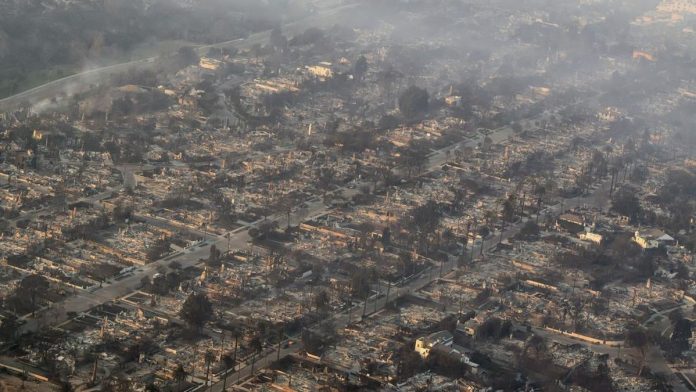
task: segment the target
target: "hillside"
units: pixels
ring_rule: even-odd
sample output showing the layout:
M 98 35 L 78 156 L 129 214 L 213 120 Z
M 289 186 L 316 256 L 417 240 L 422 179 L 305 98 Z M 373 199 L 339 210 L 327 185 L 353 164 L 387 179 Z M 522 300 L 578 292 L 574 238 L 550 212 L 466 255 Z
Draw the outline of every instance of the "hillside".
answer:
M 244 36 L 252 32 L 272 28 L 277 22 L 276 17 L 279 6 L 265 2 L 238 0 L 204 0 L 195 2 L 166 0 L 151 1 L 139 0 L 88 0 L 70 1 L 48 0 L 1 0 L 0 5 L 0 97 L 12 95 L 36 85 L 74 73 L 85 68 L 125 61 L 171 50 L 187 44 L 201 44 L 228 40 Z M 285 11 L 289 8 L 287 4 L 281 6 Z

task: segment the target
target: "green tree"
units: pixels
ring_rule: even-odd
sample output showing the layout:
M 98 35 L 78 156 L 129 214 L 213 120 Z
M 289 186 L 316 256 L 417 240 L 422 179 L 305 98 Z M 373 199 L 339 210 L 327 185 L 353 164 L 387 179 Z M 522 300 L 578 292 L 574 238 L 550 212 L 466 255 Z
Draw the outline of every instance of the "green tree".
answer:
M 118 201 L 112 213 L 112 219 L 116 222 L 123 222 L 127 219 L 132 218 L 133 210 L 132 206 L 124 206 L 122 202 Z
M 422 233 L 430 233 L 435 231 L 439 225 L 442 214 L 442 210 L 439 204 L 432 200 L 430 200 L 422 205 L 414 208 L 411 210 L 407 217 L 405 217 L 403 223 L 405 227 L 414 227 L 418 231 Z
M 222 390 L 226 392 L 226 388 L 227 380 L 230 370 L 231 369 L 235 366 L 235 362 L 233 358 L 229 355 L 225 355 L 222 357 L 222 361 L 224 365 L 224 370 L 223 383 Z
M 422 371 L 424 367 L 424 362 L 420 355 L 414 351 L 415 342 L 412 341 L 402 346 L 398 353 L 397 368 L 397 377 L 402 381 L 407 379 Z
M 307 352 L 318 355 L 322 354 L 329 345 L 333 343 L 335 336 L 328 334 L 322 333 L 308 329 L 303 329 L 301 336 L 302 344 Z
M 171 239 L 166 237 L 164 238 L 160 238 L 155 241 L 147 248 L 146 255 L 147 259 L 151 262 L 157 260 L 170 251 Z
M 327 291 L 325 290 L 321 290 L 315 295 L 314 300 L 315 307 L 318 311 L 325 312 L 328 308 L 330 303 L 330 299 Z
M 316 186 L 322 191 L 322 195 L 325 196 L 327 192 L 331 189 L 332 185 L 336 182 L 336 170 L 330 167 L 322 167 L 317 171 L 316 182 Z
M 533 239 L 538 237 L 540 233 L 540 229 L 537 223 L 531 220 L 526 222 L 520 230 L 519 235 L 521 239 L 528 240 Z
M 428 157 L 429 149 L 426 143 L 414 140 L 405 148 L 400 153 L 398 163 L 406 168 L 408 177 L 410 177 L 414 174 L 420 174 L 425 167 L 428 161 Z
M 12 341 L 16 337 L 18 325 L 17 321 L 17 317 L 13 314 L 9 314 L 4 318 L 0 324 L 0 338 L 5 342 Z
M 178 364 L 176 368 L 173 373 L 173 377 L 174 379 L 177 383 L 177 390 L 180 391 L 182 390 L 182 385 L 188 375 L 187 371 L 185 369 L 182 364 Z
M 401 252 L 399 255 L 399 264 L 401 267 L 401 272 L 402 276 L 409 276 L 415 273 L 416 266 L 415 262 L 411 256 L 411 253 L 407 252 Z
M 482 339 L 500 339 L 510 334 L 512 327 L 512 323 L 508 320 L 504 321 L 496 317 L 492 317 L 487 319 L 477 328 L 476 333 L 476 337 Z
M 206 262 L 206 264 L 210 267 L 216 268 L 220 266 L 221 262 L 220 260 L 221 256 L 221 251 L 213 244 L 210 248 L 209 256 Z
M 192 328 L 194 328 L 199 332 L 205 324 L 213 318 L 213 307 L 206 295 L 202 293 L 192 293 L 185 301 L 179 313 L 180 317 Z
M 429 100 L 429 96 L 427 91 L 421 88 L 415 86 L 411 86 L 404 91 L 400 96 L 398 102 L 399 109 L 404 116 L 409 119 L 414 119 L 423 116 L 428 110 Z
M 185 46 L 180 48 L 177 53 L 177 59 L 180 65 L 183 67 L 199 63 L 199 57 L 194 48 L 189 46 Z
M 36 316 L 35 315 L 36 307 L 36 302 L 37 296 L 45 292 L 49 288 L 49 284 L 48 280 L 44 277 L 35 273 L 24 278 L 20 283 L 18 290 L 18 295 L 28 295 L 31 301 L 32 317 Z
M 361 55 L 356 61 L 354 67 L 354 71 L 353 71 L 355 79 L 358 80 L 362 80 L 367 72 L 368 70 L 368 66 L 367 59 L 363 56 Z
M 677 354 L 680 354 L 684 351 L 688 350 L 690 346 L 690 340 L 692 336 L 692 324 L 691 320 L 681 317 L 675 321 L 673 325 L 673 331 L 670 339 L 673 345 L 674 349 Z
M 524 359 L 531 348 L 534 352 L 534 358 L 538 360 L 541 354 L 543 354 L 547 351 L 547 347 L 546 340 L 542 337 L 538 335 L 533 335 L 525 344 L 522 356 Z
M 515 219 L 516 211 L 517 198 L 514 194 L 510 194 L 508 198 L 502 202 L 502 217 L 506 222 L 511 222 Z
M 632 347 L 639 351 L 640 356 L 641 360 L 640 366 L 638 372 L 638 376 L 640 376 L 643 370 L 647 354 L 647 350 L 650 344 L 650 340 L 648 335 L 646 331 L 641 327 L 633 327 L 626 332 L 625 337 L 625 345 L 628 347 Z
M 370 284 L 373 280 L 373 276 L 372 271 L 368 271 L 363 269 L 359 269 L 354 271 L 351 277 L 351 282 L 350 286 L 351 290 L 351 294 L 356 298 L 365 298 L 369 295 L 370 289 Z
M 620 214 L 630 218 L 634 222 L 641 211 L 641 205 L 636 195 L 636 191 L 628 187 L 622 187 L 612 196 L 612 209 Z
M 249 344 L 249 347 L 253 352 L 258 353 L 262 351 L 263 349 L 263 343 L 260 336 L 257 334 L 252 338 Z

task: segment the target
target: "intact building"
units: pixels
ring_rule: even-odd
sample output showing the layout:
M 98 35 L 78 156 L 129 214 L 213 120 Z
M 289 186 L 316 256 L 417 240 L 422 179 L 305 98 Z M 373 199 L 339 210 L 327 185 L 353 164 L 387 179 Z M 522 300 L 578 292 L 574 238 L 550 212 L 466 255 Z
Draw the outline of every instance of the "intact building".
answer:
M 440 331 L 424 337 L 418 338 L 415 345 L 415 351 L 419 353 L 422 358 L 427 358 L 434 347 L 439 346 L 451 346 L 453 342 L 453 335 L 448 331 Z

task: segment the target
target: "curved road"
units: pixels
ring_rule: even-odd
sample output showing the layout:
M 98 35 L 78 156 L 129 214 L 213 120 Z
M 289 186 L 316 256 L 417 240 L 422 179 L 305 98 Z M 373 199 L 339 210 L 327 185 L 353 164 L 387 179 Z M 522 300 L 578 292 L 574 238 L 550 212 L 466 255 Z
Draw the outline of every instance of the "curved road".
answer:
M 159 60 L 166 60 L 167 55 L 158 56 L 135 60 L 93 69 L 58 79 L 5 98 L 0 99 L 0 112 L 19 109 L 26 101 L 32 103 L 53 99 L 60 100 L 61 96 L 87 91 L 107 80 L 114 75 L 129 72 L 140 69 L 146 69 L 157 65 Z M 358 4 L 342 4 L 337 1 L 330 1 L 325 7 L 302 19 L 284 24 L 283 28 L 285 33 L 301 31 L 310 27 L 326 27 L 341 22 L 340 13 L 353 8 Z M 243 38 L 211 44 L 195 46 L 198 53 L 203 55 L 209 48 L 221 48 L 231 46 L 236 46 L 240 48 L 246 48 L 267 42 L 271 31 L 263 31 Z

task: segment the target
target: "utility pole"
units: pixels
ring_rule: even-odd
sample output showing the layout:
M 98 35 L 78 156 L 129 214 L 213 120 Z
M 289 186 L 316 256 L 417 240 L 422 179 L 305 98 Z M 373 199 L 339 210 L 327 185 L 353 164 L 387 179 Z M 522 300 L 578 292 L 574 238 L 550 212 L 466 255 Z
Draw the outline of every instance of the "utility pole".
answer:
M 499 244 L 501 244 L 502 243 L 503 235 L 504 232 L 506 227 L 506 222 L 503 218 L 501 229 L 501 230 L 499 238 Z
M 95 352 L 94 354 L 94 358 L 92 371 L 91 378 L 91 384 L 94 384 L 96 381 L 98 365 L 98 356 Z
M 370 292 L 366 293 L 365 298 L 363 309 L 362 318 L 364 319 L 365 317 L 367 305 L 368 300 L 369 296 L 369 293 Z
M 280 355 L 281 345 L 283 340 L 283 336 L 282 331 L 279 330 L 278 336 L 279 334 L 279 339 L 277 351 L 277 356 L 276 361 L 279 361 L 280 357 Z
M 191 381 L 193 382 L 195 375 L 195 368 L 197 352 L 197 348 L 198 347 L 194 346 L 194 352 L 193 357 L 194 359 L 192 363 L 192 368 L 190 376 L 191 376 Z
M 462 249 L 459 253 L 459 255 L 460 257 L 464 255 L 467 251 L 468 241 L 469 241 L 469 237 L 468 228 L 462 244 L 463 245 Z
M 476 238 L 477 235 L 478 223 L 476 219 L 474 219 L 474 225 L 473 232 L 474 234 L 472 243 L 471 248 L 471 260 L 473 263 L 474 258 L 474 254 Z M 467 237 L 467 241 L 468 243 L 468 239 Z
M 227 331 L 223 330 L 221 338 L 221 342 L 220 351 L 218 359 L 218 362 L 222 360 L 222 356 L 224 351 L 224 347 L 225 341 L 226 332 Z
M 385 308 L 387 304 L 388 305 L 389 300 L 389 296 L 391 287 L 391 281 L 388 281 L 387 292 L 386 291 Z

